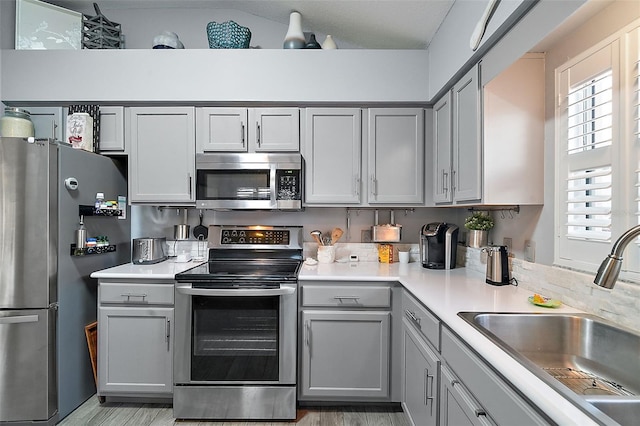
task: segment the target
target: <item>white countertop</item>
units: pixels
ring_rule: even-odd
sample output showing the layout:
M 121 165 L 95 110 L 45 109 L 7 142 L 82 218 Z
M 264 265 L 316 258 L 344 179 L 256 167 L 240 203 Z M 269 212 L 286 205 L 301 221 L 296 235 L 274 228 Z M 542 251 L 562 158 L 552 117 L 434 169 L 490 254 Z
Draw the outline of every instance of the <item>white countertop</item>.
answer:
M 131 263 L 131 262 L 106 269 L 93 272 L 90 276 L 91 278 L 104 279 L 174 279 L 175 275 L 199 265 L 204 262 L 194 260 L 184 263 L 175 262 L 173 257 L 162 262 L 154 264 L 145 264 L 141 265 Z
M 508 380 L 516 386 L 535 404 L 543 411 L 560 424 L 596 425 L 596 423 L 582 411 L 558 393 L 457 315 L 458 312 L 469 311 L 512 312 L 582 312 L 564 305 L 555 309 L 540 307 L 530 304 L 527 299 L 533 292 L 513 286 L 494 286 L 486 284 L 484 275 L 461 268 L 450 270 L 431 270 L 423 268 L 419 263 L 401 264 L 385 264 L 374 262 L 360 262 L 310 265 L 303 265 L 298 279 L 302 281 L 341 281 L 345 280 L 380 281 L 398 281 L 439 318 Z
M 399 282 L 479 354 L 535 404 L 559 424 L 596 425 L 593 420 L 497 346 L 457 315 L 461 311 L 518 312 L 582 312 L 564 305 L 556 309 L 552 309 L 531 305 L 527 299 L 533 292 L 513 286 L 492 286 L 485 283 L 483 275 L 463 268 L 448 270 L 431 270 L 423 268 L 419 263 L 401 264 L 384 264 L 376 262 L 358 262 L 309 265 L 302 265 L 299 276 L 299 281 L 376 281 Z M 176 263 L 173 258 L 157 264 L 143 265 L 125 264 L 91 273 L 91 277 L 101 279 L 173 279 L 176 274 L 196 266 L 203 262 Z

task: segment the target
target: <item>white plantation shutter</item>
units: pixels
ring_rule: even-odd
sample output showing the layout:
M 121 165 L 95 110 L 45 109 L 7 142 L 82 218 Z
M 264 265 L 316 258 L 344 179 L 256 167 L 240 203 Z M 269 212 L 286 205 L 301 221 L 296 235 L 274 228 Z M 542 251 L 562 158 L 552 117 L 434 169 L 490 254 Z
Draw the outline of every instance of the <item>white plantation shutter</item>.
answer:
M 614 160 L 618 142 L 616 126 L 617 101 L 619 81 L 614 63 L 617 59 L 617 43 L 612 43 L 576 58 L 557 71 L 558 104 L 556 112 L 558 143 L 558 185 L 557 224 L 558 240 L 556 259 L 559 263 L 584 269 L 592 269 L 591 265 L 597 265 L 610 250 L 612 234 L 612 214 L 614 210 L 616 191 L 614 183 L 618 167 Z
M 609 241 L 611 236 L 611 218 L 612 196 L 611 183 L 612 173 L 610 147 L 612 143 L 612 74 L 610 69 L 569 89 L 567 104 L 567 136 L 568 174 L 566 178 L 567 185 L 566 234 L 567 238 L 580 238 L 590 240 Z

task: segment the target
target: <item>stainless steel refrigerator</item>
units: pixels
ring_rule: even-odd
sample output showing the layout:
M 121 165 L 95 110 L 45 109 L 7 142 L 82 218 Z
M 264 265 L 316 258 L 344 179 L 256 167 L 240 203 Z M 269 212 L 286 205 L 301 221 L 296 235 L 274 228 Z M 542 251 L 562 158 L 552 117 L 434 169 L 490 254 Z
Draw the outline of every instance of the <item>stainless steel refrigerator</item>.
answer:
M 48 140 L 30 140 L 15 138 L 0 138 L 0 422 L 17 422 L 55 424 L 96 392 L 84 326 L 96 321 L 97 305 L 97 282 L 89 277 L 91 272 L 130 261 L 130 219 L 125 205 L 125 219 L 113 216 L 93 215 L 92 208 L 97 192 L 103 192 L 108 200 L 127 195 L 126 174 L 117 162 L 109 158 Z M 88 214 L 83 218 L 88 236 L 107 236 L 112 247 L 104 253 L 76 256 L 72 251 L 75 231 L 79 225 L 81 211 Z

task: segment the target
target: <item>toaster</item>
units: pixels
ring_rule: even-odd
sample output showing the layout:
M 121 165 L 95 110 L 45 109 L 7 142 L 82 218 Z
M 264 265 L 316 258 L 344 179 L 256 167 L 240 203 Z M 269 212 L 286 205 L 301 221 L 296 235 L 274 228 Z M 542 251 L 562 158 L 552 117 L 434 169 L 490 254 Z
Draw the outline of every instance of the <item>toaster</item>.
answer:
M 132 264 L 152 264 L 161 262 L 167 259 L 165 252 L 166 238 L 164 237 L 155 237 L 151 238 L 141 238 L 133 239 L 132 256 Z

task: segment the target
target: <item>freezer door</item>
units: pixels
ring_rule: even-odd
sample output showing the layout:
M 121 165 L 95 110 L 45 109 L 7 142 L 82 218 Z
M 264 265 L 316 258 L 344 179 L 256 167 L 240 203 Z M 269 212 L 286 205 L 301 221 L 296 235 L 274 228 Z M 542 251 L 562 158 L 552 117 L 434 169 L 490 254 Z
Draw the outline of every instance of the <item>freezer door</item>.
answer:
M 46 141 L 38 141 L 31 143 L 19 138 L 0 138 L 0 309 L 41 308 L 48 308 L 50 303 L 55 302 L 55 279 L 56 273 L 55 250 L 55 240 L 57 233 L 57 211 L 55 207 L 57 196 L 55 183 L 57 179 L 57 163 L 56 146 Z
M 57 399 L 55 365 L 55 309 L 44 309 L 42 310 L 28 310 L 0 311 L 0 422 L 39 421 L 47 421 L 57 414 Z

